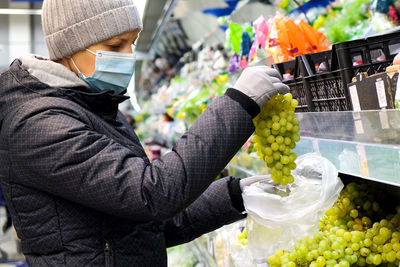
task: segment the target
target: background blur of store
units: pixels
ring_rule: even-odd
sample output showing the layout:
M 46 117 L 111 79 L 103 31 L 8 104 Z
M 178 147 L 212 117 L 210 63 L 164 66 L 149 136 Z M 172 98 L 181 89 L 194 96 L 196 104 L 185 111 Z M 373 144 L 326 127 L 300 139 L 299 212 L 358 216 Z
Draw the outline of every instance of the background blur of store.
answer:
M 232 85 L 242 70 L 248 66 L 269 65 L 295 60 L 297 56 L 331 49 L 332 44 L 369 37 L 382 33 L 398 32 L 400 1 L 392 0 L 200 0 L 134 0 L 143 18 L 144 28 L 136 45 L 137 64 L 134 76 L 128 89 L 131 98 L 120 106 L 121 111 L 125 114 L 136 131 L 150 158 L 154 160 L 171 149 L 174 143 L 196 120 L 211 101 Z M 0 72 L 5 71 L 13 60 L 25 54 L 48 55 L 41 26 L 41 0 L 0 0 Z M 233 266 L 233 261 L 238 266 L 246 266 L 247 252 L 239 253 L 246 245 L 239 242 L 238 238 L 247 223 L 243 222 L 206 235 L 188 244 L 169 249 L 169 266 Z M 308 43 L 304 51 L 292 49 L 283 56 L 272 41 L 271 31 L 284 15 L 298 23 L 301 18 L 310 34 L 317 39 Z M 353 134 L 348 127 L 336 128 L 334 133 L 329 131 L 329 118 L 352 124 L 353 117 L 343 119 L 338 112 L 336 117 L 321 112 L 321 116 L 311 117 L 300 115 L 305 126 L 302 131 L 315 137 L 337 140 L 345 136 L 347 143 Z M 227 175 L 242 177 L 269 172 L 264 163 L 251 155 L 252 147 L 249 141 L 220 176 Z M 2 230 L 6 215 L 0 199 L 0 266 L 4 261 L 17 260 L 12 266 L 23 266 L 23 258 L 14 233 L 10 227 L 6 232 Z M 386 184 L 400 183 L 393 174 L 400 171 L 400 163 L 391 159 L 380 167 L 379 174 Z M 360 169 L 356 155 L 356 167 L 346 165 L 346 171 L 352 175 L 366 177 L 377 180 L 373 170 Z M 378 53 L 371 64 L 392 60 L 392 56 L 400 51 L 400 41 L 392 46 L 392 54 Z M 299 147 L 308 152 L 323 150 L 323 145 L 317 141 L 305 138 Z M 332 107 L 328 111 L 339 111 L 352 110 L 351 99 L 343 97 L 344 106 Z M 330 66 L 333 56 L 329 53 L 329 59 L 315 67 L 318 72 L 331 71 Z M 288 81 L 296 79 L 293 68 L 281 71 L 282 77 Z M 335 149 L 326 148 L 337 168 L 341 163 Z M 314 106 L 311 110 L 310 100 L 304 102 L 298 111 L 323 111 Z M 397 140 L 387 141 L 394 147 L 392 152 L 400 152 Z M 351 63 L 355 66 L 365 64 L 362 60 L 355 57 Z M 305 42 L 301 39 L 288 41 L 291 45 Z M 325 126 L 315 129 L 311 126 L 317 121 Z M 368 137 L 364 137 L 350 141 L 369 142 Z M 286 37 L 299 33 L 296 28 L 292 32 L 288 30 Z M 371 122 L 369 130 L 375 134 L 375 123 Z M 360 151 L 358 146 L 350 153 L 352 157 Z M 385 142 L 383 138 L 372 142 Z M 347 156 L 340 155 L 346 162 Z M 377 159 L 382 154 L 376 153 Z

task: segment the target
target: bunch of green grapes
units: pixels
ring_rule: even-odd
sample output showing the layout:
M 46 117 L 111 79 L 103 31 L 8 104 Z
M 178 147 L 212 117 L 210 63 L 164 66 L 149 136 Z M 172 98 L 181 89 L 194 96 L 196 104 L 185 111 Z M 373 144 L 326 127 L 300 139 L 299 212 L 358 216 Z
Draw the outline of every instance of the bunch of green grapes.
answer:
M 387 216 L 385 219 L 372 223 L 370 217 L 376 218 L 382 215 L 382 211 L 374 198 L 374 189 L 368 188 L 366 184 L 359 185 L 351 182 L 342 192 L 340 196 L 332 208 L 325 214 L 320 223 L 320 231 L 315 234 L 312 238 L 308 237 L 304 238 L 295 244 L 293 252 L 278 250 L 268 260 L 272 267 L 279 267 L 303 266 L 320 267 L 324 266 L 337 267 L 360 266 L 399 266 L 400 262 L 400 206 L 396 210 L 396 214 Z
M 333 226 L 344 228 L 351 230 L 364 231 L 371 227 L 372 223 L 370 218 L 373 216 L 379 218 L 385 217 L 378 202 L 376 201 L 375 196 L 377 193 L 374 188 L 368 188 L 367 184 L 361 184 L 351 183 L 341 192 L 340 196 L 335 203 L 333 207 L 329 209 L 321 219 L 319 225 L 321 230 L 330 230 Z
M 240 244 L 243 245 L 248 245 L 247 235 L 247 231 L 245 227 L 244 230 L 239 234 L 238 235 L 238 239 Z
M 290 150 L 295 148 L 297 143 L 300 139 L 298 132 L 300 131 L 299 124 L 299 120 L 294 116 L 295 109 L 298 104 L 297 100 L 293 99 L 290 93 L 285 95 L 276 95 L 261 109 L 261 113 L 256 117 L 254 121 L 256 128 L 256 135 L 253 137 L 254 147 L 260 159 L 265 161 L 270 170 L 271 177 L 274 182 L 286 185 L 294 182 L 294 178 L 290 172 L 296 168 L 295 160 L 298 156 Z

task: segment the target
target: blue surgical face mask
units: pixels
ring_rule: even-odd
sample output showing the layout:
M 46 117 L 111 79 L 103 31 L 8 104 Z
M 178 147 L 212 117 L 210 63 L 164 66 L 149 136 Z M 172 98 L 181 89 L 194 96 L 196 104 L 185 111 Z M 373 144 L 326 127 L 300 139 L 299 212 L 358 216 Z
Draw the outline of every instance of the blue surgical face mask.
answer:
M 95 65 L 95 71 L 91 77 L 87 77 L 80 72 L 73 59 L 71 58 L 73 64 L 78 71 L 79 77 L 88 83 L 91 87 L 99 92 L 107 90 L 113 90 L 115 95 L 119 95 L 126 90 L 134 73 L 135 67 L 136 59 L 134 54 L 122 53 L 115 52 L 101 51 L 93 52 L 88 49 L 85 49 L 96 56 Z

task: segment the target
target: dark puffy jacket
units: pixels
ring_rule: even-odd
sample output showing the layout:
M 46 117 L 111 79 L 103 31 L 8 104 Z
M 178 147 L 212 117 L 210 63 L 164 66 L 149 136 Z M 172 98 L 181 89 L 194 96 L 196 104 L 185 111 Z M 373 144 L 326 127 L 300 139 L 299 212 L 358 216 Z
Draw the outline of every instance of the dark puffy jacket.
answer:
M 118 104 L 127 98 L 120 96 L 112 96 L 110 92 L 94 93 L 84 87 L 70 88 L 54 88 L 40 81 L 23 68 L 20 61 L 16 60 L 8 71 L 0 75 L 0 182 L 29 266 L 166 266 L 166 247 L 187 242 L 203 234 L 244 217 L 238 201 L 240 190 L 238 180 L 227 178 L 211 183 L 254 130 L 252 115 L 259 110 L 251 100 L 234 89 L 230 89 L 227 94 L 216 99 L 193 126 L 176 144 L 172 151 L 150 164 L 135 134 L 118 110 Z

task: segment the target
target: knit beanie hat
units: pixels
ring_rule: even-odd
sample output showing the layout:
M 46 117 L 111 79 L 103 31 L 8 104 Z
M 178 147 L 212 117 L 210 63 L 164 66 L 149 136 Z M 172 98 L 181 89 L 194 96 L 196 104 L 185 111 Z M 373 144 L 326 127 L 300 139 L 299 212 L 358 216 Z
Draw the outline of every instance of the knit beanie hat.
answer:
M 50 59 L 55 60 L 69 56 L 90 46 L 109 39 L 126 32 L 138 29 L 141 30 L 143 26 L 139 13 L 132 0 L 44 0 L 42 11 L 42 25 L 48 50 L 49 50 Z

